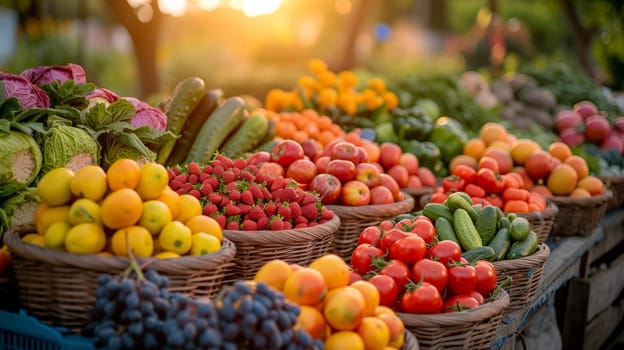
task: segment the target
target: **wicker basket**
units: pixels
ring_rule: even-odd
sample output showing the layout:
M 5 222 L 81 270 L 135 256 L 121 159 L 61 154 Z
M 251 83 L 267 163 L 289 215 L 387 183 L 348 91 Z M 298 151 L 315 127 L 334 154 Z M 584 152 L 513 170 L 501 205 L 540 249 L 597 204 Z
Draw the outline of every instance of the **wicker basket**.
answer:
M 601 176 L 600 179 L 605 183 L 606 187 L 612 191 L 612 197 L 608 204 L 607 209 L 608 210 L 616 209 L 620 207 L 624 204 L 624 176 Z
M 356 247 L 359 235 L 366 227 L 379 225 L 382 221 L 392 219 L 400 214 L 410 212 L 413 208 L 414 204 L 414 200 L 412 196 L 404 194 L 404 200 L 391 204 L 356 206 L 328 205 L 327 207 L 340 217 L 341 223 L 339 228 L 334 234 L 331 252 L 338 255 L 343 258 L 346 262 L 350 262 L 352 252 Z
M 510 286 L 506 288 L 509 293 L 510 303 L 506 311 L 508 313 L 523 309 L 534 301 L 539 286 L 542 278 L 543 269 L 547 258 L 550 254 L 550 249 L 546 244 L 540 243 L 535 253 L 528 257 L 510 260 L 503 260 L 493 262 L 498 278 L 498 282 L 504 280 L 507 276 L 511 276 L 513 280 Z
M 548 201 L 547 207 L 542 211 L 533 211 L 525 213 L 517 213 L 517 216 L 526 218 L 530 222 L 532 230 L 537 234 L 539 243 L 545 242 L 548 237 L 550 233 L 557 214 L 558 214 L 559 210 L 556 204 L 550 201 Z
M 428 186 L 426 187 L 416 188 L 414 189 L 410 188 L 406 188 L 402 189 L 402 191 L 409 195 L 413 197 L 415 202 L 415 206 L 413 209 L 414 211 L 421 210 L 424 206 L 421 202 L 421 198 L 424 196 L 430 196 L 436 188 L 438 186 Z
M 418 350 L 419 346 L 417 338 L 410 331 L 406 330 L 405 329 L 404 336 L 404 342 L 402 347 L 400 348 L 403 350 Z
M 555 203 L 558 207 L 559 211 L 555 219 L 551 232 L 552 235 L 561 236 L 586 236 L 591 235 L 598 226 L 607 209 L 607 207 L 612 196 L 611 190 L 607 190 L 603 194 L 586 198 L 574 198 L 558 196 L 549 197 L 549 200 Z
M 78 333 L 90 318 L 90 312 L 95 301 L 95 293 L 97 286 L 97 277 L 104 273 L 116 275 L 122 273 L 129 265 L 129 259 L 121 257 L 105 257 L 90 255 L 80 255 L 47 249 L 21 241 L 18 231 L 11 230 L 5 234 L 4 240 L 11 252 L 18 285 L 20 302 L 27 309 L 29 313 L 44 322 L 57 326 L 65 327 Z M 140 258 L 136 260 L 140 266 L 155 270 L 170 279 L 170 291 L 183 293 L 197 297 L 205 296 L 214 297 L 220 288 L 223 279 L 236 253 L 236 248 L 231 241 L 223 238 L 222 247 L 217 253 L 201 256 L 188 256 L 172 259 Z
M 497 300 L 482 305 L 476 308 L 467 311 L 426 315 L 418 314 L 396 313 L 404 322 L 406 328 L 416 336 L 420 349 L 490 349 L 498 327 L 502 321 L 503 313 L 509 304 L 509 295 L 503 289 Z
M 281 259 L 289 263 L 306 266 L 315 259 L 329 252 L 334 233 L 339 227 L 341 221 L 337 214 L 333 219 L 325 223 L 313 227 L 275 231 L 251 231 L 223 230 L 224 237 L 234 242 L 237 251 L 233 261 L 233 265 L 228 274 L 226 283 L 239 279 L 252 279 L 258 270 L 267 262 L 274 259 Z

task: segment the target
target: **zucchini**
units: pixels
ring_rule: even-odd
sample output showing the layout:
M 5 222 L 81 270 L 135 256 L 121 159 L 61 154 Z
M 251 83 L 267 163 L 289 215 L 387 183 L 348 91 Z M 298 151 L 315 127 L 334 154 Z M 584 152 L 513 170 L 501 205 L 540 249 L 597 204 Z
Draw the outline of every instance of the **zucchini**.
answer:
M 266 133 L 257 145 L 260 145 L 273 140 L 275 138 L 276 134 L 276 128 L 275 130 L 276 124 L 276 120 L 271 118 L 272 119 L 268 119 L 268 123 Z
M 530 231 L 526 238 L 523 240 L 514 242 L 509 249 L 506 255 L 506 259 L 516 259 L 526 257 L 534 253 L 537 249 L 538 243 L 538 239 L 537 235 L 534 231 Z
M 477 217 L 477 213 L 472 204 L 470 199 L 466 200 L 466 194 L 462 192 L 456 192 L 452 194 L 447 198 L 447 205 L 450 211 L 454 213 L 458 209 L 463 209 L 469 216 L 473 223 L 476 222 Z
M 480 211 L 477 218 L 475 227 L 482 240 L 482 243 L 487 245 L 495 235 L 497 230 L 497 213 L 495 207 L 491 206 L 484 206 Z
M 515 241 L 520 241 L 525 239 L 528 235 L 531 230 L 530 222 L 526 218 L 522 217 L 518 217 L 510 223 L 509 231 L 511 239 Z
M 495 255 L 494 260 L 496 261 L 504 259 L 511 244 L 508 228 L 500 228 L 488 245 L 490 247 L 494 249 Z
M 494 261 L 495 256 L 495 252 L 493 248 L 488 246 L 484 246 L 482 247 L 478 247 L 465 252 L 460 255 L 471 263 L 475 262 L 481 260 Z
M 166 131 L 169 131 L 179 136 L 186 121 L 205 95 L 206 88 L 205 83 L 200 77 L 190 77 L 181 81 L 177 84 L 168 100 L 164 103 L 163 110 L 167 118 L 167 122 Z M 170 139 L 163 144 L 158 151 L 156 162 L 165 165 L 176 143 L 177 139 Z
M 185 163 L 196 162 L 203 164 L 208 163 L 213 157 L 223 142 L 231 132 L 239 126 L 244 116 L 245 111 L 244 106 L 244 100 L 238 96 L 234 96 L 226 99 L 211 115 L 206 122 L 202 125 L 198 135 L 191 148 Z
M 481 238 L 478 233 L 467 211 L 461 208 L 459 208 L 454 211 L 453 216 L 453 226 L 458 239 L 460 244 L 464 251 L 483 246 Z
M 206 91 L 201 101 L 186 120 L 180 134 L 180 138 L 177 139 L 167 162 L 167 166 L 173 166 L 184 162 L 198 134 L 201 127 L 218 106 L 223 93 L 220 89 L 211 89 Z
M 443 217 L 452 222 L 453 218 L 453 215 L 449 209 L 449 208 L 442 204 L 438 203 L 427 203 L 423 208 L 423 214 L 428 217 L 434 221 L 441 217 Z
M 459 245 L 461 244 L 458 239 L 454 230 L 453 225 L 451 221 L 444 217 L 440 217 L 435 220 L 434 228 L 435 226 L 435 231 L 438 236 L 439 241 L 445 240 L 449 240 L 453 241 Z
M 279 142 L 275 140 L 272 140 L 265 143 L 259 145 L 255 147 L 252 151 L 254 153 L 256 153 L 262 151 L 270 152 Z
M 261 114 L 255 114 L 250 117 L 242 123 L 242 124 L 228 140 L 220 147 L 219 152 L 233 159 L 238 158 L 245 153 L 249 151 L 259 144 L 266 132 L 268 127 L 268 122 L 266 117 Z

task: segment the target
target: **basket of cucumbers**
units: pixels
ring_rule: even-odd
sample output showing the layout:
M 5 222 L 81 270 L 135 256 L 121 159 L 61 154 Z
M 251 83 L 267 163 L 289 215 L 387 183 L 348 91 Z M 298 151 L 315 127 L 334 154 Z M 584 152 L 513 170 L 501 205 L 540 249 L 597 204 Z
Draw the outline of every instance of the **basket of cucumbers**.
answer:
M 539 242 L 537 233 L 531 229 L 531 224 L 528 219 L 513 213 L 505 214 L 498 208 L 490 205 L 484 206 L 478 204 L 474 206 L 469 196 L 462 192 L 457 192 L 450 195 L 444 204 L 436 203 L 427 203 L 423 209 L 423 214 L 433 221 L 438 240 L 453 240 L 462 247 L 462 257 L 471 262 L 481 259 L 491 261 L 495 266 L 499 282 L 509 276 L 513 279 L 510 287 L 506 288 L 509 293 L 510 304 L 506 311 L 507 313 L 519 310 L 532 302 L 541 279 L 544 264 L 550 252 L 548 246 Z

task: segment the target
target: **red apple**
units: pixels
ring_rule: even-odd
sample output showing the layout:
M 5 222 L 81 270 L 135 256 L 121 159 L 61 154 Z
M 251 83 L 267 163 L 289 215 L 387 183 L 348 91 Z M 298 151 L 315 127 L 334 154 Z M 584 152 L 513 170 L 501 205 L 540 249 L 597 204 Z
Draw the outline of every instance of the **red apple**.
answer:
M 377 186 L 370 189 L 370 198 L 371 196 L 370 204 L 390 204 L 394 203 L 394 197 L 391 191 L 387 187 L 383 186 Z
M 339 139 L 334 139 L 326 144 L 323 151 L 323 155 L 326 156 L 330 156 L 333 148 L 336 144 L 340 142 L 344 142 L 343 140 Z
M 399 164 L 405 167 L 410 175 L 417 175 L 419 164 L 418 158 L 413 154 L 411 153 L 402 153 L 400 159 Z
M 352 180 L 344 184 L 341 193 L 341 203 L 345 205 L 352 206 L 356 206 L 369 205 L 371 198 L 371 193 L 369 188 L 365 184 L 361 182 L 356 180 Z
M 380 152 L 379 145 L 372 141 L 366 139 L 362 139 L 362 142 L 361 147 L 365 149 L 367 152 L 369 158 L 369 162 L 373 163 L 378 161 L 380 156 Z
M 360 157 L 358 148 L 353 144 L 349 142 L 343 142 L 336 143 L 332 149 L 329 157 L 333 160 L 344 160 L 349 161 L 355 164 L 359 162 Z
M 567 128 L 562 130 L 559 134 L 559 136 L 560 140 L 566 144 L 571 147 L 577 146 L 583 143 L 585 138 L 583 133 L 582 133 L 578 131 L 574 128 Z
M 318 174 L 319 173 L 326 173 L 327 166 L 328 164 L 331 160 L 329 156 L 322 156 L 318 158 L 317 158 L 315 162 L 315 164 L 317 167 Z
M 304 151 L 304 154 L 309 157 L 310 160 L 316 160 L 317 156 L 323 153 L 323 148 L 321 144 L 317 141 L 313 139 L 306 139 L 301 142 L 301 145 Z
M 393 166 L 399 164 L 402 152 L 400 147 L 396 144 L 389 142 L 383 142 L 380 147 L 380 155 L 379 162 L 384 169 L 389 169 Z
M 280 164 L 273 162 L 266 162 L 261 164 L 258 168 L 258 173 L 261 174 L 274 178 L 281 177 L 279 176 L 284 176 L 284 169 Z
M 357 169 L 355 164 L 347 160 L 337 159 L 335 160 L 331 160 L 327 165 L 325 172 L 335 176 L 343 183 L 354 179 L 357 173 Z
M 384 173 L 385 170 L 384 169 L 378 162 L 373 162 L 372 164 L 376 166 L 378 169 L 380 173 Z
M 557 113 L 555 120 L 555 127 L 557 131 L 561 131 L 567 128 L 576 128 L 579 124 L 583 122 L 583 117 L 578 113 L 572 110 L 567 109 L 561 111 Z
M 589 118 L 591 116 L 598 114 L 599 112 L 596 106 L 593 102 L 589 101 L 582 101 L 575 103 L 572 109 L 578 113 L 585 119 Z
M 304 151 L 302 147 L 298 142 L 290 140 L 283 140 L 278 143 L 271 151 L 271 160 L 279 164 L 283 167 L 287 167 L 295 161 L 304 158 Z
M 301 184 L 309 184 L 312 180 L 317 174 L 317 167 L 314 162 L 307 159 L 302 159 L 294 162 L 289 166 L 286 172 L 286 177 L 291 178 Z
M 393 177 L 398 184 L 400 188 L 408 187 L 407 186 L 410 175 L 408 171 L 404 166 L 397 164 L 388 169 L 386 173 L 389 175 Z
M 399 185 L 393 177 L 387 174 L 383 173 L 381 174 L 380 175 L 380 185 L 383 186 L 387 187 L 391 192 L 395 201 L 400 201 L 401 195 L 400 189 Z
M 261 151 L 253 154 L 247 158 L 247 164 L 250 165 L 252 164 L 257 166 L 263 163 L 267 162 L 271 160 L 271 155 L 269 152 L 265 151 Z
M 406 187 L 409 188 L 416 189 L 414 188 L 419 188 L 423 187 L 423 185 L 421 179 L 416 175 L 410 175 L 408 183 Z
M 598 115 L 593 116 L 589 117 L 585 120 L 585 135 L 588 141 L 595 143 L 600 143 L 605 140 L 608 136 L 610 131 L 610 127 L 608 122 L 606 118 L 602 116 Z
M 333 204 L 340 198 L 342 190 L 342 186 L 340 180 L 334 176 L 330 174 L 317 174 L 312 180 L 309 185 L 309 190 L 318 193 L 321 198 L 321 204 Z
M 377 166 L 371 163 L 360 163 L 356 166 L 357 171 L 355 179 L 364 183 L 370 188 L 372 188 L 380 184 L 380 172 Z
M 619 152 L 620 153 L 624 153 L 624 139 L 623 139 L 617 134 L 618 133 L 614 131 L 601 143 L 600 148 L 605 150 L 608 149 L 613 149 Z
M 418 174 L 417 174 L 421 181 L 423 186 L 429 187 L 432 186 L 436 186 L 437 184 L 437 180 L 434 173 L 429 169 L 425 167 L 419 167 L 418 170 Z
M 527 173 L 531 178 L 536 179 L 542 179 L 547 177 L 553 170 L 556 163 L 555 163 L 558 158 L 552 156 L 546 151 L 542 150 L 538 150 L 530 154 L 527 158 L 524 165 Z
M 358 163 L 364 163 L 369 162 L 369 157 L 367 151 L 363 147 L 359 146 L 357 146 L 359 155 Z
M 615 119 L 614 124 L 615 129 L 619 131 L 620 132 L 624 132 L 624 116 L 620 116 Z

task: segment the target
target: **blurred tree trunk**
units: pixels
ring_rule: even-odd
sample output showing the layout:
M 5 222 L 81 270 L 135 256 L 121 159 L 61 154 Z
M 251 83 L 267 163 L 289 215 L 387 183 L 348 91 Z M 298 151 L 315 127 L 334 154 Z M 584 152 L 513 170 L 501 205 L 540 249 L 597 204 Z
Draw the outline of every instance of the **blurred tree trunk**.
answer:
M 584 26 L 572 0 L 560 0 L 561 6 L 574 34 L 573 36 L 578 56 L 577 55 L 579 63 L 583 69 L 590 77 L 594 77 L 591 59 L 591 40 L 593 33 L 593 29 Z
M 159 91 L 159 77 L 156 65 L 156 55 L 159 32 L 163 14 L 162 16 L 157 0 L 151 2 L 153 13 L 151 20 L 142 23 L 137 17 L 133 8 L 124 0 L 106 0 L 107 5 L 113 14 L 118 20 L 127 30 L 132 40 L 139 74 L 140 88 L 140 93 L 142 98 L 146 98 L 150 95 Z
M 355 9 L 348 29 L 347 40 L 344 51 L 343 60 L 337 68 L 338 71 L 350 69 L 355 65 L 356 61 L 357 40 L 363 24 L 372 4 L 371 0 L 360 0 L 359 3 L 354 4 Z

